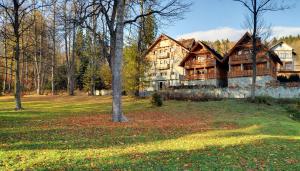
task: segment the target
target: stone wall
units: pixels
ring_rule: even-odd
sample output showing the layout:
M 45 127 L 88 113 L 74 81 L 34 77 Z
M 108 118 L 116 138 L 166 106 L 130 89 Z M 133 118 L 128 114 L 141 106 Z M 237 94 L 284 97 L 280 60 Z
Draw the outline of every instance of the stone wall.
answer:
M 228 87 L 240 87 L 244 88 L 246 87 L 250 87 L 252 83 L 252 77 L 239 77 L 237 78 L 228 78 Z M 274 78 L 270 76 L 257 76 L 256 81 L 256 85 L 259 86 L 265 87 L 266 83 L 268 83 L 274 80 Z
M 210 85 L 217 86 L 217 80 L 215 79 L 209 79 L 207 80 L 194 80 L 186 81 L 185 80 L 184 85 Z
M 224 98 L 245 98 L 250 97 L 250 92 L 251 92 L 250 88 L 198 88 L 196 89 L 183 89 L 167 90 L 167 91 L 183 93 L 187 93 L 192 94 L 197 93 L 202 94 L 206 94 L 217 97 Z M 300 88 L 298 87 L 286 87 L 281 86 L 277 87 L 258 87 L 256 90 L 256 96 L 269 96 L 275 98 L 300 98 Z

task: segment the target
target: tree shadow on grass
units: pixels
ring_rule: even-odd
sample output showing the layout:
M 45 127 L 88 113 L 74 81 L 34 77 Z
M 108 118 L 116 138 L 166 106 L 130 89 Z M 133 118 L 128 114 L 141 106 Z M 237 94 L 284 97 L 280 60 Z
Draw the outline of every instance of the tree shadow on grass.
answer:
M 49 149 L 58 150 L 81 149 L 96 149 L 121 147 L 119 148 L 128 147 L 134 145 L 143 148 L 144 145 L 153 149 L 164 147 L 165 148 L 183 148 L 187 145 L 192 148 L 194 143 L 195 147 L 209 145 L 216 145 L 237 144 L 245 142 L 249 142 L 266 138 L 271 138 L 275 137 L 282 138 L 289 138 L 300 139 L 300 136 L 269 135 L 259 133 L 260 126 L 255 125 L 249 127 L 230 130 L 202 130 L 202 133 L 197 130 L 193 130 L 183 129 L 179 127 L 172 129 L 172 133 L 166 132 L 162 132 L 165 130 L 152 127 L 145 128 L 115 127 L 111 128 L 107 127 L 65 128 L 61 128 L 40 130 L 25 130 L 2 132 L 0 135 L 0 141 L 5 145 L 2 145 L 1 149 L 7 151 L 30 150 L 44 150 Z M 160 147 L 155 147 L 156 145 Z
M 191 144 L 184 143 L 179 140 L 185 137 L 176 139 L 166 140 L 158 142 L 152 142 L 141 145 L 137 144 L 132 146 L 103 149 L 97 149 L 69 151 L 58 153 L 52 156 L 52 151 L 48 151 L 50 158 L 46 157 L 43 159 L 38 158 L 33 165 L 25 164 L 20 167 L 42 170 L 46 169 L 57 170 L 134 170 L 218 170 L 222 169 L 239 170 L 249 169 L 258 170 L 300 170 L 299 158 L 300 152 L 296 149 L 300 146 L 300 141 L 291 141 L 296 137 L 274 137 L 265 135 L 251 139 L 243 137 L 244 141 L 233 141 L 228 137 L 227 141 L 211 142 L 206 139 L 198 139 L 204 142 L 198 142 L 194 139 L 188 140 Z M 176 147 L 171 145 L 174 141 L 180 141 Z M 196 135 L 187 135 L 187 140 L 192 136 Z M 208 138 L 213 140 L 213 137 Z

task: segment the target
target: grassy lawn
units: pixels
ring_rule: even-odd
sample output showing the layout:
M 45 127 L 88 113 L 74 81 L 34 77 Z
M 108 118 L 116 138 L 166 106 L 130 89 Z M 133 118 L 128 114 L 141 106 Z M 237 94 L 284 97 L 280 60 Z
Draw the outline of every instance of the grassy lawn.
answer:
M 189 102 L 167 101 L 162 108 L 151 107 L 149 100 L 136 100 L 128 97 L 123 99 L 125 114 L 131 121 L 127 123 L 110 123 L 111 97 L 68 97 L 24 97 L 24 111 L 19 112 L 13 111 L 14 105 L 13 99 L 8 97 L 0 97 L 0 170 L 109 170 L 203 170 L 300 170 L 300 122 L 290 119 L 287 106 L 279 105 L 252 104 L 241 100 L 231 100 L 204 102 Z

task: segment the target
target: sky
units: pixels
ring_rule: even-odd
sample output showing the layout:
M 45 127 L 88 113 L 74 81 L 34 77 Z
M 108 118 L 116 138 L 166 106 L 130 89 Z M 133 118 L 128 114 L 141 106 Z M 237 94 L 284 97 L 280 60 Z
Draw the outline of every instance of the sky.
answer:
M 192 0 L 193 3 L 188 12 L 184 14 L 184 19 L 178 21 L 174 21 L 174 23 L 164 26 L 160 29 L 160 33 L 164 33 L 177 39 L 182 38 L 195 38 L 199 40 L 207 40 L 212 41 L 220 39 L 228 39 L 232 41 L 237 41 L 246 30 L 245 26 L 245 17 L 248 11 L 241 4 L 232 0 Z M 271 37 L 280 37 L 290 35 L 296 35 L 300 34 L 300 0 L 284 0 L 291 4 L 291 8 L 285 11 L 267 12 L 264 16 L 264 21 L 273 28 Z

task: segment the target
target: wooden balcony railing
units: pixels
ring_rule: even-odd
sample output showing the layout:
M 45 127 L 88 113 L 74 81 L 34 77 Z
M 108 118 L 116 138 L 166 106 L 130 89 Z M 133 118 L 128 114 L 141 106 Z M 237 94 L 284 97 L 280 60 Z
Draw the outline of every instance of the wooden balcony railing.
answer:
M 201 62 L 197 61 L 189 61 L 185 63 L 185 68 L 195 68 L 208 67 L 215 66 L 215 61 L 213 60 L 208 60 L 206 61 Z
M 228 76 L 229 77 L 231 78 L 236 77 L 248 77 L 253 75 L 253 71 L 251 70 L 246 70 L 242 71 L 229 71 Z M 262 70 L 258 69 L 257 72 L 257 76 L 272 75 L 274 74 L 269 71 L 271 70 Z
M 243 54 L 241 55 L 234 55 L 230 56 L 229 64 L 235 64 L 248 63 L 252 63 L 252 58 L 251 54 Z M 265 62 L 267 60 L 263 57 L 261 56 L 265 55 L 263 53 L 260 53 L 256 55 L 258 56 L 256 61 L 257 63 L 261 62 Z
M 185 80 L 202 80 L 213 79 L 217 78 L 215 76 L 215 74 L 208 73 L 210 74 L 195 74 L 187 75 L 185 76 Z
M 170 64 L 166 64 L 168 65 L 161 65 L 157 66 L 157 69 L 160 70 L 166 70 L 170 69 Z

